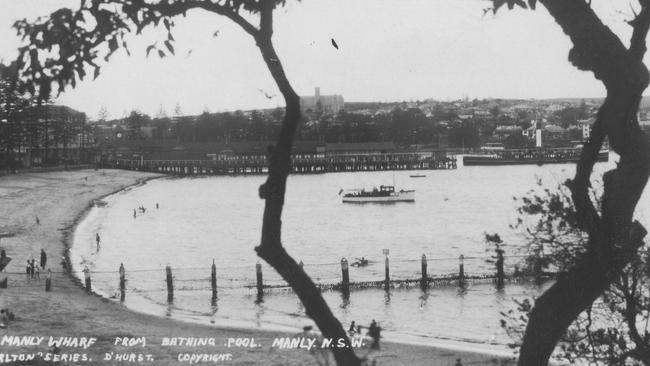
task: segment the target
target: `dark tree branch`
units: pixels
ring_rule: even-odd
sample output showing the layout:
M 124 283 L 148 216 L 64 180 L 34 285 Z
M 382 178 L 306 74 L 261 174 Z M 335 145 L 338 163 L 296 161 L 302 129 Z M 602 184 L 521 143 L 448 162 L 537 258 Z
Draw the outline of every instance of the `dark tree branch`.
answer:
M 46 18 L 40 18 L 34 23 L 30 23 L 25 20 L 18 21 L 14 25 L 20 35 L 37 49 L 25 46 L 20 48 L 17 63 L 21 78 L 20 90 L 35 94 L 38 86 L 39 96 L 43 100 L 50 96 L 51 82 L 57 82 L 59 94 L 68 84 L 75 88 L 77 77 L 82 80 L 86 74 L 85 68 L 88 64 L 95 69 L 95 77 L 98 77 L 100 66 L 95 62 L 101 49 L 99 46 L 108 44 L 109 52 L 104 58 L 106 62 L 118 48 L 123 47 L 129 53 L 124 36 L 135 26 L 137 34 L 149 25 L 158 25 L 162 19 L 171 38 L 165 43 L 167 50 L 173 53 L 171 33 L 171 18 L 181 15 L 185 16 L 188 10 L 203 9 L 224 16 L 236 23 L 251 36 L 256 37 L 260 31 L 238 13 L 239 6 L 230 6 L 205 0 L 163 1 L 156 3 L 151 3 L 144 0 L 83 0 L 79 10 L 59 9 Z M 39 51 L 51 50 L 53 45 L 59 46 L 59 59 L 48 57 L 44 63 L 39 60 Z M 93 29 L 86 30 L 87 16 L 92 16 L 96 23 Z M 51 71 L 51 76 L 43 74 L 44 70 Z M 72 55 L 77 57 L 72 61 L 68 61 Z M 99 5 L 116 5 L 110 7 Z
M 259 30 L 256 28 L 238 13 L 237 9 L 235 9 L 231 6 L 226 6 L 211 2 L 210 0 L 204 0 L 202 1 L 196 0 L 197 4 L 197 7 L 222 15 L 232 20 L 237 24 L 249 34 L 255 37 Z M 266 1 L 270 3 L 274 3 L 274 1 Z
M 648 32 L 647 0 L 643 0 L 643 8 L 634 24 L 634 34 L 630 50 L 626 49 L 618 38 L 604 25 L 584 0 L 540 0 L 574 44 L 568 58 L 579 70 L 592 71 L 597 79 L 603 82 L 607 90 L 607 96 L 599 112 L 589 141 L 584 148 L 573 180 L 568 183 L 581 226 L 589 235 L 589 243 L 585 256 L 537 300 L 530 316 L 520 354 L 519 365 L 525 366 L 546 365 L 557 342 L 576 317 L 598 298 L 620 275 L 623 269 L 636 254 L 637 249 L 642 245 L 646 231 L 638 222 L 632 222 L 633 212 L 650 175 L 650 147 L 647 139 L 640 129 L 636 116 L 642 93 L 649 83 L 649 72 L 641 60 L 645 51 L 645 38 Z M 602 212 L 600 217 L 589 196 L 590 178 L 597 155 L 606 136 L 609 140 L 612 149 L 622 157 L 617 168 L 605 173 Z
M 260 32 L 266 37 L 271 37 L 273 33 L 273 10 L 275 6 L 274 2 L 267 1 L 261 4 L 260 17 Z
M 272 44 L 270 26 L 263 23 L 271 21 L 272 8 L 264 7 L 261 14 L 261 30 L 256 38 L 257 44 L 268 67 L 286 102 L 285 116 L 277 142 L 270 153 L 269 166 L 269 175 L 266 182 L 259 189 L 260 197 L 266 200 L 263 218 L 261 244 L 255 248 L 259 256 L 269 263 L 291 286 L 305 306 L 306 313 L 314 320 L 325 337 L 333 339 L 343 339 L 348 347 L 332 349 L 337 365 L 360 365 L 361 361 L 355 354 L 343 327 L 333 314 L 313 281 L 286 251 L 281 243 L 281 217 L 283 208 L 287 178 L 291 168 L 291 160 L 290 156 L 296 129 L 300 118 L 300 105 L 299 98 L 290 84 Z
M 148 3 L 142 0 L 103 0 L 108 3 L 110 2 L 122 4 L 124 6 L 132 6 L 136 5 L 140 8 L 145 8 L 154 11 L 160 12 L 163 16 L 170 17 L 181 15 L 185 15 L 187 11 L 199 8 L 224 16 L 236 23 L 245 31 L 250 35 L 255 36 L 258 30 L 253 25 L 238 13 L 239 6 L 231 5 L 231 1 L 224 4 L 216 3 L 209 0 L 187 0 L 180 2 L 172 2 Z M 154 22 L 156 18 L 152 18 L 148 23 Z M 274 4 L 273 0 L 267 3 Z
M 530 316 L 520 353 L 519 364 L 523 366 L 546 365 L 551 354 L 557 342 L 564 334 L 569 325 L 574 321 L 581 312 L 588 308 L 617 277 L 620 272 L 635 255 L 635 251 L 630 250 L 616 257 L 610 257 L 607 262 L 590 252 L 574 267 L 570 270 L 540 297 L 536 301 Z M 647 234 L 639 223 L 635 223 L 623 245 L 636 248 L 643 245 L 642 238 Z M 603 268 L 600 272 L 594 268 Z
M 642 61 L 643 58 L 647 50 L 646 39 L 650 26 L 650 1 L 646 0 L 639 0 L 642 8 L 639 14 L 636 15 L 634 19 L 628 23 L 633 27 L 633 33 L 631 39 L 629 51 L 630 55 L 638 61 Z
M 634 284 L 630 287 L 628 276 L 622 276 L 624 298 L 625 302 L 623 315 L 628 327 L 630 338 L 635 342 L 636 346 L 641 351 L 648 347 L 639 333 L 636 324 L 637 306 L 633 292 L 635 288 Z

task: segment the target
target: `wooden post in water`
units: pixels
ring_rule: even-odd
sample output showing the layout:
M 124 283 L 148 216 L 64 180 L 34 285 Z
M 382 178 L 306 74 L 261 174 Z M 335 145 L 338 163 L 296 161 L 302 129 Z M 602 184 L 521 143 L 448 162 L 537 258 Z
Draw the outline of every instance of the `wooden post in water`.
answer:
M 51 284 L 52 276 L 51 269 L 48 269 L 47 274 L 45 285 L 45 290 L 46 292 L 50 292 L 51 290 Z
M 257 287 L 257 296 L 260 300 L 263 296 L 263 283 L 262 268 L 261 263 L 258 262 L 256 265 L 256 269 Z
M 85 288 L 87 292 L 91 292 L 91 279 L 89 267 L 85 266 L 83 271 L 84 275 L 85 283 Z
M 217 296 L 217 286 L 216 269 L 216 265 L 214 259 L 211 268 L 211 281 L 212 295 L 212 299 L 213 303 L 216 300 Z
M 425 254 L 422 254 L 421 261 L 421 287 L 425 290 L 428 286 L 427 264 L 427 259 Z
M 461 254 L 459 257 L 459 284 L 461 287 L 463 286 L 465 281 L 464 266 L 464 255 Z
M 346 258 L 342 258 L 341 260 L 342 280 L 341 288 L 344 295 L 349 295 L 349 271 L 348 262 Z
M 166 267 L 166 278 L 168 297 L 168 301 L 169 303 L 173 302 L 173 296 L 174 291 L 173 286 L 172 269 L 168 264 Z
M 119 269 L 119 274 L 120 280 L 119 278 L 120 294 L 120 301 L 124 302 L 125 298 L 125 280 L 126 282 L 125 275 L 125 269 L 123 265 L 123 263 L 121 263 Z
M 501 248 L 496 250 L 497 254 L 496 268 L 497 272 L 496 274 L 497 278 L 497 288 L 501 289 L 504 285 L 504 252 Z
M 389 262 L 389 258 L 388 254 L 386 254 L 385 259 L 385 275 L 384 288 L 387 292 L 390 288 L 390 279 Z

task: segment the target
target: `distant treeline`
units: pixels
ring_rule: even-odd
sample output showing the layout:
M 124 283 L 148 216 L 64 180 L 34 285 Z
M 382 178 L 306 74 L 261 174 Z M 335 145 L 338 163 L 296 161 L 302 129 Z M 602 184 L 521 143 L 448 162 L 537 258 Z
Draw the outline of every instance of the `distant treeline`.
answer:
M 544 125 L 553 125 L 566 129 L 566 133 L 557 133 L 545 141 L 562 146 L 581 137 L 579 122 L 595 115 L 596 107 L 588 106 L 584 100 L 579 103 L 552 110 L 546 109 L 547 104 L 512 100 L 473 100 L 456 102 L 419 101 L 406 103 L 387 103 L 365 102 L 346 103 L 345 109 L 333 114 L 320 113 L 309 110 L 304 112 L 297 133 L 297 139 L 326 142 L 393 142 L 398 146 L 424 145 L 445 148 L 475 148 L 486 142 L 500 142 L 510 148 L 521 148 L 529 146 L 535 142 L 522 134 L 536 121 Z M 125 119 L 103 123 L 105 133 L 108 126 L 112 126 L 107 139 L 172 139 L 182 142 L 263 141 L 273 141 L 279 133 L 284 111 L 280 108 L 272 110 L 211 113 L 206 112 L 197 116 L 163 117 L 153 118 L 138 112 L 133 112 Z M 512 108 L 518 102 L 529 107 L 525 108 Z M 507 130 L 503 126 L 519 127 Z
M 455 119 L 455 114 L 444 111 L 437 115 L 428 117 L 419 108 L 395 108 L 386 113 L 350 113 L 343 110 L 336 114 L 316 116 L 305 114 L 297 134 L 297 139 L 330 142 L 370 142 L 391 141 L 400 146 L 419 144 L 427 144 L 470 147 L 479 145 L 479 124 L 472 121 L 441 122 Z M 273 141 L 279 133 L 284 110 L 278 109 L 270 111 L 206 113 L 196 116 L 152 118 L 138 112 L 133 112 L 119 123 L 113 134 L 127 140 L 148 139 L 176 139 L 183 142 L 222 141 Z

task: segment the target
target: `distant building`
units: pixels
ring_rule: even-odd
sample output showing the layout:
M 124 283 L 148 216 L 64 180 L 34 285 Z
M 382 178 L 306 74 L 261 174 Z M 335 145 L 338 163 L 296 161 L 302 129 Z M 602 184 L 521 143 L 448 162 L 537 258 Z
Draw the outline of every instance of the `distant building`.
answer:
M 504 125 L 496 126 L 493 136 L 499 139 L 506 139 L 508 136 L 513 135 L 523 135 L 522 128 L 518 126 Z
M 15 142 L 23 146 L 25 155 L 22 163 L 25 167 L 72 163 L 89 162 L 90 157 L 88 149 L 93 143 L 91 138 L 85 128 L 86 124 L 86 115 L 66 106 L 60 105 L 44 105 L 30 107 L 21 113 L 24 127 L 22 136 Z
M 474 110 L 473 113 L 474 118 L 481 119 L 487 119 L 492 117 L 492 113 L 490 111 L 482 109 L 476 109 L 478 110 Z
M 301 111 L 316 113 L 320 112 L 325 113 L 338 113 L 344 106 L 344 98 L 340 95 L 320 95 L 320 87 L 316 87 L 314 96 L 300 96 Z
M 583 141 L 585 141 L 589 139 L 591 132 L 593 123 L 595 122 L 595 118 L 589 118 L 591 119 L 579 120 L 578 123 L 581 129 L 581 132 Z
M 531 126 L 524 130 L 523 129 L 522 133 L 526 138 L 531 139 L 531 140 L 536 138 L 537 130 L 541 128 L 541 121 L 538 122 L 537 120 L 531 120 L 530 125 Z
M 547 113 L 554 113 L 562 110 L 566 108 L 571 105 L 564 104 L 560 104 L 556 103 L 555 104 L 551 104 L 546 107 L 546 109 L 545 109 Z

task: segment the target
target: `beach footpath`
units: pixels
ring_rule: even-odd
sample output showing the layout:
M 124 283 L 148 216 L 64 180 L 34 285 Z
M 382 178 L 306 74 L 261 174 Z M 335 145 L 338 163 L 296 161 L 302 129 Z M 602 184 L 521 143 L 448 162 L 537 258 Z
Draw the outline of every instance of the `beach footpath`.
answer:
M 14 319 L 6 319 L 0 329 L 0 364 L 43 364 L 131 365 L 136 364 L 169 365 L 195 364 L 256 365 L 315 365 L 324 364 L 318 348 L 293 347 L 288 349 L 274 346 L 278 340 L 296 335 L 253 329 L 225 329 L 183 322 L 134 312 L 115 302 L 85 291 L 80 281 L 63 271 L 61 262 L 67 255 L 67 245 L 71 242 L 75 224 L 96 200 L 130 186 L 142 184 L 161 175 L 132 171 L 110 170 L 77 170 L 50 172 L 31 172 L 0 176 L 0 247 L 12 260 L 0 275 L 0 279 L 7 278 L 7 288 L 0 288 L 0 309 L 9 309 Z M 493 356 L 440 348 L 392 343 L 384 338 L 381 350 L 371 352 L 368 357 L 379 365 L 455 365 L 459 357 L 464 365 L 511 365 L 511 361 Z M 33 259 L 39 265 L 42 251 L 47 255 L 45 271 L 41 270 L 39 279 L 26 275 L 27 262 Z M 47 268 L 52 270 L 50 291 L 46 291 Z M 365 346 L 358 349 L 357 354 L 366 355 L 370 350 Z

